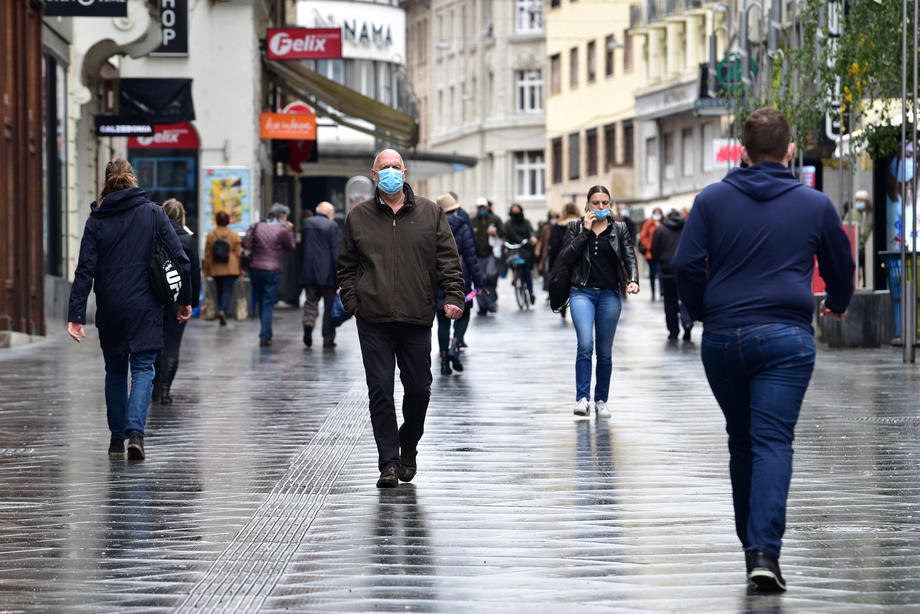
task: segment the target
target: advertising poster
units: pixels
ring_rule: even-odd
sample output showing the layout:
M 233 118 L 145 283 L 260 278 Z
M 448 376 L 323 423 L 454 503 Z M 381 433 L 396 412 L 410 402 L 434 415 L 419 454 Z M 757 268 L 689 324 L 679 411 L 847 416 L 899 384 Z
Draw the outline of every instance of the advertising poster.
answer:
M 203 186 L 203 234 L 215 228 L 214 216 L 220 211 L 225 211 L 229 214 L 230 220 L 229 228 L 243 234 L 252 223 L 251 196 L 251 170 L 246 167 L 206 167 L 204 171 Z

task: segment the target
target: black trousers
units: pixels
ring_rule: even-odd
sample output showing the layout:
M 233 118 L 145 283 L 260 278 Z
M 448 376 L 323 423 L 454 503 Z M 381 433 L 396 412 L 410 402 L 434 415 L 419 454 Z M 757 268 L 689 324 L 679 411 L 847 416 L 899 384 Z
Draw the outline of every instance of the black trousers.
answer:
M 368 389 L 371 420 L 378 452 L 378 466 L 381 471 L 388 465 L 400 466 L 400 448 L 408 452 L 416 452 L 416 447 L 424 432 L 424 423 L 428 407 L 432 380 L 431 369 L 431 327 L 397 322 L 381 323 L 368 323 L 358 314 L 356 321 Z M 397 364 L 404 391 L 402 407 L 404 423 L 398 429 L 394 397 L 394 377 Z
M 174 304 L 164 310 L 163 335 L 163 348 L 160 353 L 160 357 L 178 360 L 180 348 L 184 331 L 186 326 L 186 322 L 178 323 L 177 316 L 178 307 Z
M 693 323 L 688 312 L 679 299 L 676 280 L 674 276 L 661 276 L 661 287 L 664 306 L 666 325 L 671 337 L 677 337 L 680 331 L 679 325 L 681 325 L 686 329 L 692 329 Z

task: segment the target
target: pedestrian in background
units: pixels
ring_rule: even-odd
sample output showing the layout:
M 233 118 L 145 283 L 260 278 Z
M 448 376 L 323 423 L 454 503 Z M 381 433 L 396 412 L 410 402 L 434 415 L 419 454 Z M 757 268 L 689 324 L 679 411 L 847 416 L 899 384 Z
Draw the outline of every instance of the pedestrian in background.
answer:
M 858 223 L 859 236 L 858 251 L 858 272 L 860 280 L 860 287 L 866 287 L 866 274 L 865 270 L 866 262 L 865 258 L 867 245 L 871 248 L 869 241 L 873 231 L 873 222 L 874 214 L 869 193 L 865 190 L 858 190 L 854 196 L 854 209 L 853 220 Z
M 529 292 L 531 304 L 535 302 L 533 287 L 532 270 L 534 262 L 534 252 L 536 241 L 534 230 L 529 220 L 525 218 L 522 206 L 514 202 L 509 209 L 509 218 L 504 226 L 504 239 L 507 244 L 525 244 L 521 249 L 521 255 L 526 262 L 521 269 L 524 281 Z
M 261 324 L 259 336 L 260 346 L 264 347 L 272 345 L 272 321 L 275 304 L 277 300 L 283 269 L 283 251 L 296 252 L 296 243 L 293 232 L 293 224 L 287 220 L 290 211 L 288 207 L 276 202 L 270 209 L 266 221 L 260 221 L 249 228 L 242 242 L 244 247 L 252 250 L 252 257 L 249 269 L 249 275 L 259 308 Z
M 312 347 L 312 334 L 319 312 L 319 300 L 323 299 L 324 305 L 322 325 L 323 348 L 331 348 L 335 347 L 335 330 L 331 322 L 331 308 L 336 295 L 337 282 L 336 277 L 341 230 L 339 226 L 334 220 L 335 209 L 331 203 L 325 201 L 316 205 L 316 214 L 303 221 L 301 232 L 303 251 L 303 262 L 301 274 L 301 283 L 305 289 L 306 298 L 303 310 L 303 341 L 306 347 Z
M 696 198 L 672 264 L 677 277 L 678 289 L 692 317 L 704 323 L 701 357 L 709 383 L 726 419 L 736 531 L 745 553 L 747 579 L 763 592 L 787 589 L 778 563 L 786 521 L 786 506 L 792 467 L 794 429 L 815 362 L 815 344 L 811 322 L 816 307 L 812 287 L 815 256 L 828 292 L 820 313 L 842 320 L 853 292 L 853 263 L 849 242 L 832 201 L 822 192 L 804 187 L 786 167 L 794 154 L 789 122 L 776 108 L 761 108 L 752 113 L 743 124 L 741 157 L 749 167 L 732 169 L 721 182 L 706 187 Z
M 592 355 L 597 355 L 594 392 L 595 410 L 597 418 L 608 418 L 610 414 L 607 404 L 612 373 L 612 346 L 622 306 L 622 293 L 639 293 L 638 272 L 635 255 L 626 225 L 609 218 L 611 211 L 611 195 L 605 186 L 597 185 L 589 189 L 584 218 L 568 224 L 563 248 L 560 254 L 560 266 L 570 267 L 570 283 L 569 306 L 577 335 L 576 376 L 576 403 L 574 414 L 578 416 L 589 416 Z
M 338 276 L 344 308 L 355 315 L 368 388 L 371 420 L 378 451 L 379 488 L 397 487 L 399 481 L 410 482 L 417 472 L 417 446 L 422 435 L 430 397 L 431 375 L 431 327 L 435 316 L 437 291 L 444 291 L 444 315 L 453 320 L 463 316 L 464 296 L 460 261 L 448 220 L 439 206 L 430 200 L 415 195 L 405 179 L 408 172 L 399 153 L 386 148 L 374 160 L 372 176 L 377 186 L 373 197 L 357 205 L 346 218 L 339 259 Z M 404 392 L 402 408 L 404 423 L 397 429 L 394 395 L 394 371 L 398 363 Z
M 654 233 L 651 248 L 652 258 L 660 264 L 662 294 L 666 325 L 669 333 L 668 340 L 678 340 L 681 325 L 684 333 L 683 340 L 690 341 L 693 322 L 685 306 L 679 299 L 676 281 L 671 264 L 673 256 L 678 246 L 685 222 L 684 218 L 677 209 L 672 209 L 661 225 Z
M 551 209 L 548 213 L 546 222 L 541 225 L 535 247 L 535 256 L 537 259 L 537 270 L 543 279 L 543 291 L 547 290 L 548 276 L 551 266 L 551 262 L 549 258 L 550 252 L 550 244 L 553 230 L 556 226 L 561 215 L 559 211 L 555 209 Z
M 172 404 L 171 387 L 179 365 L 179 354 L 186 321 L 181 321 L 177 318 L 178 307 L 174 304 L 166 307 L 163 326 L 163 348 L 158 354 L 155 366 L 155 374 L 153 392 L 153 400 L 162 404 Z M 198 307 L 201 288 L 201 269 L 198 248 L 198 241 L 185 225 L 185 209 L 180 201 L 172 198 L 163 203 L 163 208 L 178 238 L 186 256 L 190 261 L 191 307 Z
M 651 244 L 655 231 L 661 226 L 663 215 L 662 209 L 656 207 L 653 211 L 652 215 L 643 225 L 640 236 L 640 241 L 644 257 L 646 258 L 649 271 L 651 301 L 655 301 L 655 295 L 656 279 L 660 279 L 660 265 L 658 261 L 653 258 L 651 251 Z
M 152 292 L 148 273 L 155 231 L 170 254 L 180 273 L 181 285 L 174 317 L 180 322 L 187 321 L 191 314 L 190 262 L 162 207 L 148 200 L 145 191 L 138 187 L 134 170 L 125 159 L 115 158 L 106 165 L 104 186 L 98 202 L 92 202 L 90 215 L 85 226 L 69 301 L 68 334 L 79 343 L 85 336 L 86 303 L 91 287 L 96 295 L 96 323 L 105 363 L 105 394 L 110 440 L 108 455 L 114 458 L 124 458 L 125 440 L 129 440 L 128 459 L 139 460 L 145 458 L 144 439 L 147 411 L 151 400 L 156 356 L 163 345 L 163 327 L 164 309 Z M 130 394 L 127 381 L 129 366 L 131 374 Z
M 479 269 L 482 276 L 483 285 L 477 297 L 479 308 L 478 314 L 482 316 L 497 310 L 497 282 L 499 273 L 498 260 L 493 250 L 491 239 L 500 241 L 503 236 L 503 224 L 500 218 L 491 211 L 488 200 L 482 196 L 476 199 L 477 214 L 472 223 L 475 235 L 476 249 Z
M 447 192 L 458 204 L 458 208 L 455 213 L 466 223 L 470 231 L 471 235 L 475 235 L 472 220 L 469 215 L 463 207 L 459 205 L 460 201 L 459 197 L 456 192 L 452 191 Z
M 447 217 L 462 265 L 462 275 L 464 283 L 464 295 L 469 297 L 474 287 L 479 288 L 482 282 L 477 260 L 473 233 L 458 212 L 462 210 L 455 199 L 448 193 L 438 197 L 437 202 Z M 465 302 L 463 314 L 459 319 L 453 320 L 454 334 L 451 338 L 451 319 L 447 314 L 445 308 L 445 296 L 443 290 L 438 288 L 437 332 L 442 375 L 450 375 L 453 369 L 462 373 L 463 366 L 459 356 L 460 350 L 470 319 L 470 312 L 473 305 L 472 298 Z
M 219 211 L 215 216 L 216 228 L 206 235 L 205 255 L 203 265 L 204 275 L 214 279 L 218 301 L 218 316 L 221 326 L 226 325 L 229 310 L 234 288 L 241 273 L 240 261 L 242 250 L 241 238 L 238 233 L 228 228 L 230 221 L 229 214 L 225 211 Z
M 616 215 L 615 220 L 623 222 L 627 227 L 631 241 L 634 247 L 637 245 L 637 238 L 638 236 L 635 222 L 631 219 L 628 206 L 624 203 L 618 203 L 616 207 Z

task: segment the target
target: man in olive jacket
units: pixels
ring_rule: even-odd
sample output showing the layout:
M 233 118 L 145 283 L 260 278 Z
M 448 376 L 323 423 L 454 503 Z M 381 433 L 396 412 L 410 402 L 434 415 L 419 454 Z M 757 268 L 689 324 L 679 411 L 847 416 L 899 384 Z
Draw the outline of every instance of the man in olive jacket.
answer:
M 465 298 L 460 261 L 448 220 L 438 205 L 428 199 L 416 196 L 404 181 L 407 173 L 401 157 L 395 150 L 380 151 L 375 160 L 371 175 L 377 184 L 374 196 L 353 208 L 346 219 L 339 255 L 338 276 L 341 299 L 346 310 L 355 314 L 368 388 L 372 425 L 378 450 L 380 475 L 377 487 L 396 487 L 399 480 L 409 482 L 416 473 L 417 444 L 422 435 L 430 396 L 431 374 L 431 329 L 437 306 L 437 292 L 440 287 L 445 297 L 445 313 L 451 320 L 462 317 Z M 397 429 L 394 395 L 394 374 L 397 363 L 404 390 L 403 409 L 404 424 Z

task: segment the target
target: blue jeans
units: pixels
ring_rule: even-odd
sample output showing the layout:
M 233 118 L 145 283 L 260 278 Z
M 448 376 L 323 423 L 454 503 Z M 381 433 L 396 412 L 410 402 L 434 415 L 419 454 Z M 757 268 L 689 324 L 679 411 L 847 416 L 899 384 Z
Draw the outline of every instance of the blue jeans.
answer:
M 123 355 L 103 350 L 106 374 L 105 379 L 105 393 L 108 423 L 112 439 L 127 439 L 129 432 L 134 431 L 143 434 L 145 425 L 148 407 L 152 396 L 154 373 L 154 363 L 157 355 L 156 351 L 137 352 Z M 131 386 L 129 395 L 127 380 L 129 365 L 131 373 Z
M 745 550 L 758 550 L 779 557 L 786 520 L 786 504 L 792 468 L 794 429 L 815 362 L 815 344 L 813 336 L 801 327 L 785 324 L 762 324 L 733 329 L 708 331 L 703 334 L 701 356 L 709 384 L 725 416 L 730 456 L 730 468 L 737 534 Z
M 595 352 L 595 345 L 592 334 L 596 332 L 596 363 L 594 400 L 606 402 L 608 398 L 612 368 L 612 345 L 622 306 L 622 299 L 617 291 L 584 287 L 571 287 L 570 292 L 570 300 L 569 307 L 577 336 L 576 375 L 576 401 L 585 398 L 590 400 L 590 393 L 592 356 Z
M 261 340 L 270 340 L 272 336 L 272 321 L 275 304 L 277 301 L 282 273 L 258 269 L 250 269 L 250 278 L 255 296 L 258 303 L 261 322 L 261 327 L 259 336 Z
M 231 299 L 233 294 L 234 287 L 238 278 L 236 275 L 226 275 L 224 276 L 214 276 L 218 300 L 218 307 L 219 311 L 224 312 L 225 315 L 229 313 Z

